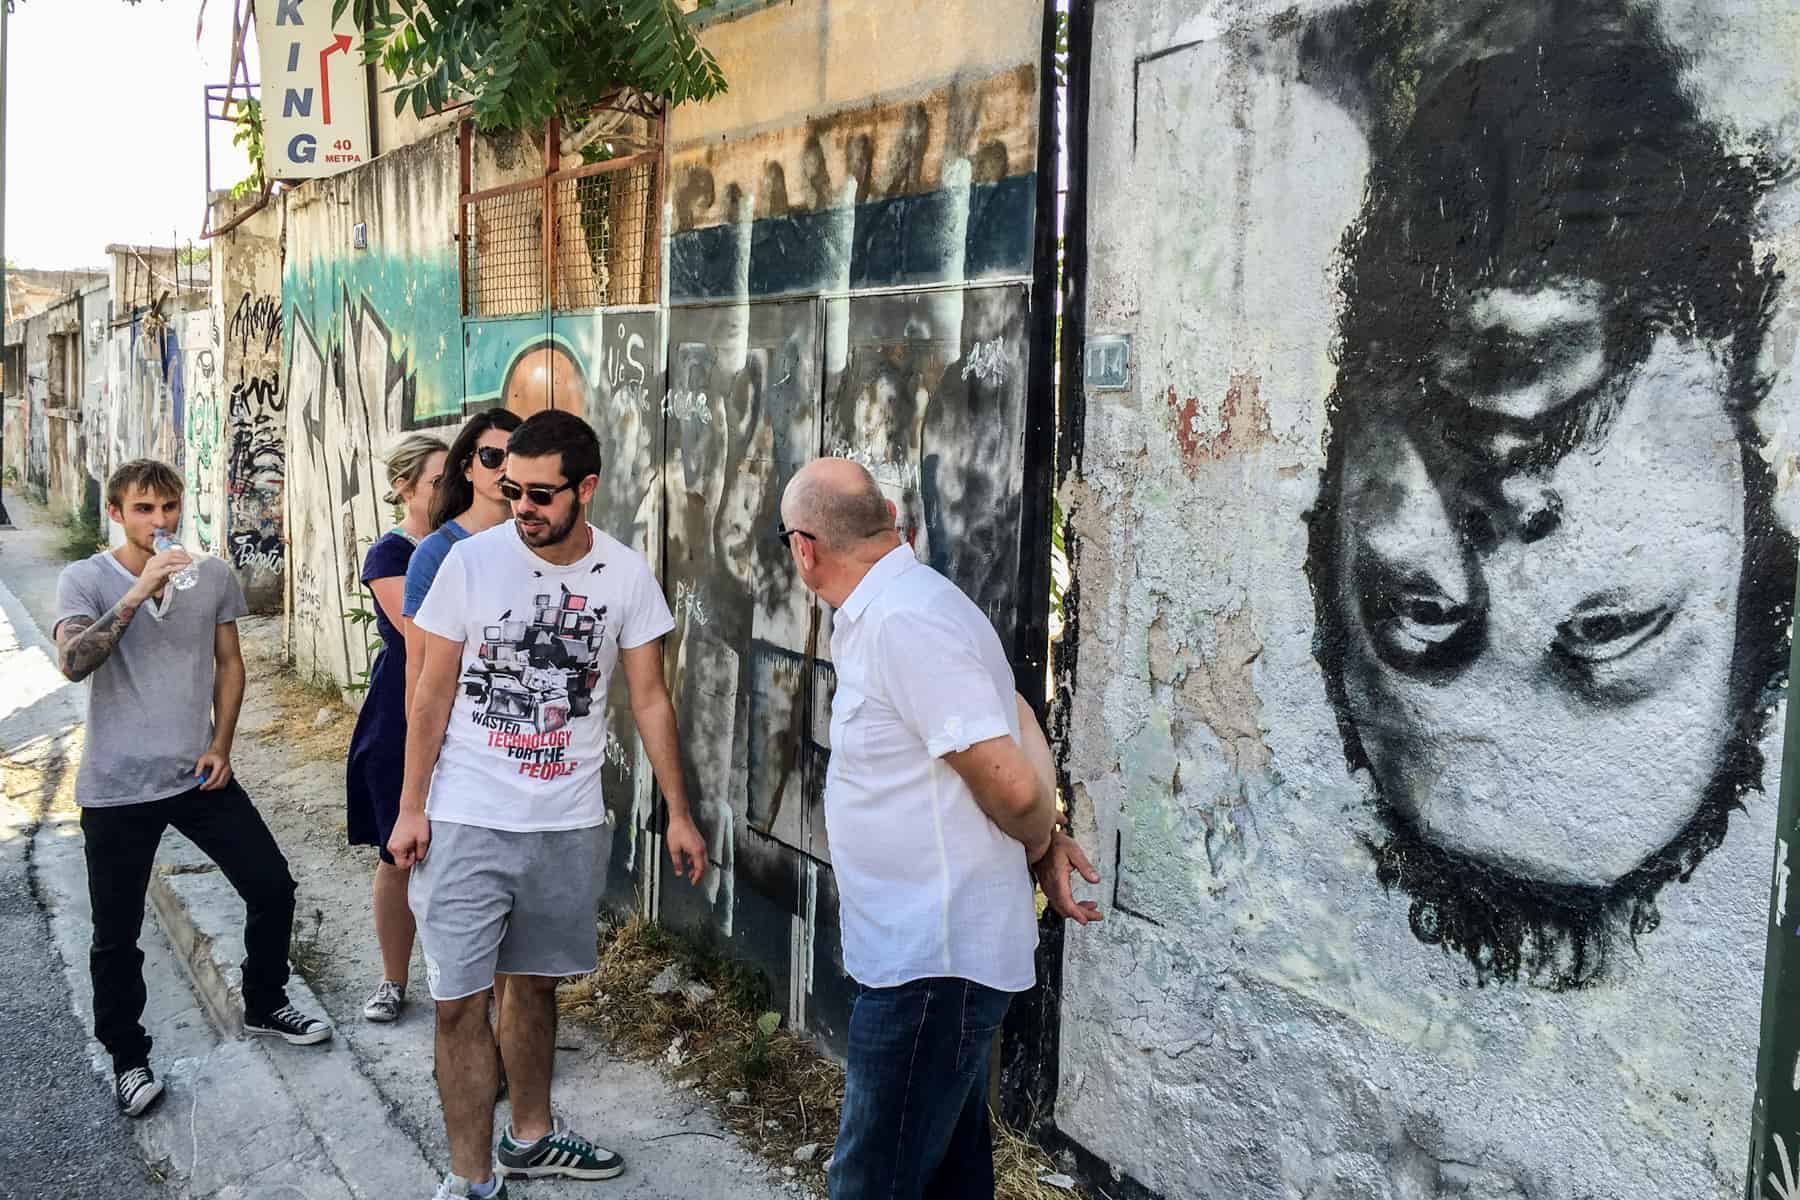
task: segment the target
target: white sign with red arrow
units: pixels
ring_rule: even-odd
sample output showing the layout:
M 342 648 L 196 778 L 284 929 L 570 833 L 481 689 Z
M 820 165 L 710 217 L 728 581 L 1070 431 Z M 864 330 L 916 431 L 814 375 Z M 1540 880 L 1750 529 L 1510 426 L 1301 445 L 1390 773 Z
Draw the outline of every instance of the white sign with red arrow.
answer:
M 349 5 L 337 23 L 332 21 L 333 0 L 267 0 L 255 10 L 262 71 L 261 89 L 266 171 L 274 179 L 302 179 L 332 175 L 369 161 L 369 121 L 366 73 L 356 47 L 361 35 Z

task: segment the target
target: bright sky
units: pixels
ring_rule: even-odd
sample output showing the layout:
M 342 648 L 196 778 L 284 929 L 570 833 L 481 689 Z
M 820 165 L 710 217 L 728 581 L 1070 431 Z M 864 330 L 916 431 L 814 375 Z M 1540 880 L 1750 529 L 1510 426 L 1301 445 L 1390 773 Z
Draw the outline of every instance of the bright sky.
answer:
M 198 239 L 206 201 L 203 85 L 226 82 L 232 0 L 209 0 L 203 46 L 195 44 L 195 22 L 201 0 L 17 0 L 8 24 L 6 137 L 5 256 L 20 267 L 59 268 L 105 265 L 104 246 L 114 242 L 160 244 Z M 214 186 L 229 187 L 249 170 L 229 145 L 229 129 L 214 122 Z

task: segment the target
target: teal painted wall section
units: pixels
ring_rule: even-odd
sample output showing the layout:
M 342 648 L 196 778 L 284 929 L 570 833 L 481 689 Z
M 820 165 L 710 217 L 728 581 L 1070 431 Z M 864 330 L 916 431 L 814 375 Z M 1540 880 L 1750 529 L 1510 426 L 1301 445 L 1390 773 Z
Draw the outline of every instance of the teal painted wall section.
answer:
M 440 424 L 460 418 L 463 398 L 462 326 L 457 262 L 451 253 L 419 259 L 351 250 L 345 256 L 290 263 L 283 279 L 290 326 L 295 315 L 300 316 L 321 340 L 341 340 L 346 296 L 352 309 L 372 311 L 386 331 L 392 358 L 408 379 L 403 394 L 404 411 L 392 415 L 401 429 Z

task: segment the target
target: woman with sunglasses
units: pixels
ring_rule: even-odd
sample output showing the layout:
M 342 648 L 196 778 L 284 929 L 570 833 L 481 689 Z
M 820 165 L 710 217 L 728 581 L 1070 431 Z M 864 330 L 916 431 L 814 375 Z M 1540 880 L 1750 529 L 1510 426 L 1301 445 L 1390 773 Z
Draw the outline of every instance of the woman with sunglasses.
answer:
M 407 622 L 401 616 L 405 574 L 418 542 L 430 532 L 429 510 L 445 466 L 448 448 L 438 437 L 416 433 L 404 437 L 387 456 L 388 502 L 405 513 L 398 526 L 375 541 L 366 554 L 361 579 L 371 592 L 381 648 L 369 672 L 368 687 L 351 742 L 346 773 L 347 833 L 351 845 L 372 845 L 379 849 L 371 901 L 383 968 L 382 980 L 363 1008 L 366 1019 L 378 1022 L 396 1021 L 403 1007 L 415 930 L 407 899 L 408 872 L 398 867 L 385 846 L 396 819 L 403 776 L 406 715 L 404 708 L 405 652 L 401 629 Z
M 511 517 L 510 505 L 498 488 L 504 474 L 506 449 L 511 432 L 522 423 L 520 417 L 504 408 L 491 408 L 469 418 L 450 447 L 445 472 L 428 515 L 433 532 L 421 541 L 408 566 L 403 601 L 407 657 L 405 700 L 409 714 L 424 646 L 424 634 L 413 627 L 411 619 L 423 602 L 452 544 Z

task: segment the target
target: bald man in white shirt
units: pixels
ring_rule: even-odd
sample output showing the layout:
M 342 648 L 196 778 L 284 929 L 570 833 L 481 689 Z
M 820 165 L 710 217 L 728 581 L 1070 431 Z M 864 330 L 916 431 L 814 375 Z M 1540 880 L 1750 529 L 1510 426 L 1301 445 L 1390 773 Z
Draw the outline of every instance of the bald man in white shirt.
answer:
M 1083 924 L 1101 917 L 1094 903 L 1074 901 L 1068 875 L 1077 870 L 1092 884 L 1100 879 L 1074 840 L 1058 831 L 1050 752 L 1036 717 L 1014 689 L 1012 668 L 989 620 L 953 583 L 917 560 L 895 530 L 894 511 L 866 470 L 844 459 L 820 459 L 798 472 L 783 494 L 781 530 L 804 585 L 835 609 L 831 649 L 836 675 L 825 811 L 838 890 L 845 967 L 862 988 L 852 1011 L 842 1124 L 829 1174 L 831 1200 L 992 1198 L 994 1182 L 985 1089 L 989 1054 L 1011 996 L 1035 983 L 1036 924 L 1031 875 L 1036 873 L 1054 910 Z

